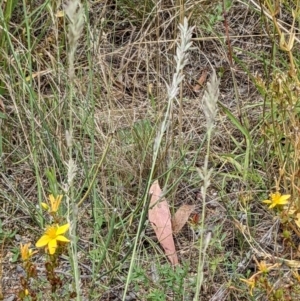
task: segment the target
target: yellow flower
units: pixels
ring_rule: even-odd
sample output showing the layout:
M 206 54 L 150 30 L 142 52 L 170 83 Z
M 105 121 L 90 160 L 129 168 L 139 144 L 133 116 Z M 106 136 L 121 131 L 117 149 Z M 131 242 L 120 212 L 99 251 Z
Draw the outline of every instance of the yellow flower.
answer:
M 46 230 L 44 235 L 37 241 L 36 246 L 37 247 L 43 247 L 47 245 L 48 250 L 51 255 L 55 253 L 57 246 L 57 242 L 59 241 L 63 242 L 67 242 L 71 241 L 66 238 L 66 237 L 61 234 L 64 234 L 69 229 L 69 225 L 68 223 L 66 224 L 61 226 L 57 225 L 53 225 L 48 227 Z
M 250 291 L 250 295 L 253 296 L 253 290 L 255 286 L 256 282 L 254 277 L 252 276 L 251 278 L 247 279 L 239 279 L 242 281 L 246 283 L 249 287 Z
M 49 196 L 50 206 L 46 203 L 41 203 L 43 209 L 48 210 L 49 210 L 50 207 L 50 213 L 55 213 L 57 212 L 60 205 L 61 201 L 63 197 L 63 195 L 57 195 L 55 198 L 53 194 L 50 194 Z
M 21 257 L 23 261 L 27 261 L 31 256 L 37 252 L 38 251 L 34 251 L 31 249 L 29 249 L 29 247 L 31 244 L 32 243 L 28 243 L 24 245 L 23 246 L 21 242 L 20 247 Z
M 257 260 L 255 260 L 257 264 L 259 271 L 259 272 L 254 275 L 258 275 L 259 273 L 266 274 L 271 270 L 275 269 L 281 265 L 278 263 L 273 264 L 275 265 L 269 264 L 267 264 L 266 261 L 257 262 Z
M 254 260 L 257 266 L 259 271 L 253 275 L 252 276 L 250 279 L 256 279 L 258 275 L 262 274 L 265 275 L 270 271 L 270 270 L 275 269 L 281 265 L 278 263 L 273 264 L 275 265 L 269 264 L 267 264 L 265 260 L 258 262 L 255 256 L 254 255 Z
M 266 274 L 269 270 L 269 266 L 271 265 L 267 265 L 265 260 L 262 261 L 258 263 L 258 268 L 261 273 Z
M 280 205 L 284 205 L 288 203 L 288 199 L 290 198 L 290 195 L 281 195 L 281 193 L 280 192 L 270 193 L 270 199 L 268 200 L 264 200 L 263 203 L 270 204 L 269 206 L 269 210 L 270 209 L 276 206 Z

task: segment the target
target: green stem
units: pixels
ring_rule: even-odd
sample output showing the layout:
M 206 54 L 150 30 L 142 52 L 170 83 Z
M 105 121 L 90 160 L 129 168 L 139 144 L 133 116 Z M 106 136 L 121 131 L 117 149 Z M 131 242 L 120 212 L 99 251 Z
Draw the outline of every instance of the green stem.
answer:
M 38 158 L 36 149 L 38 144 L 36 138 L 35 119 L 30 117 L 31 131 L 31 144 L 33 147 L 31 150 L 31 154 L 34 167 L 37 185 L 38 200 L 39 204 L 38 211 L 39 211 L 38 218 L 39 227 L 43 227 L 44 222 L 42 208 L 41 204 L 43 196 L 42 195 L 41 177 L 40 177 L 38 165 Z M 27 85 L 28 90 L 29 94 L 30 104 L 30 108 L 32 116 L 36 115 L 35 114 L 35 96 L 32 89 L 32 70 L 31 47 L 32 49 L 31 42 L 30 32 L 31 28 L 29 22 L 29 18 L 27 14 L 26 0 L 23 0 L 23 4 L 24 18 L 26 30 L 27 41 L 27 45 L 28 57 L 27 55 L 29 70 L 29 83 L 27 84 L 25 78 L 26 74 L 24 74 L 23 79 L 23 84 Z

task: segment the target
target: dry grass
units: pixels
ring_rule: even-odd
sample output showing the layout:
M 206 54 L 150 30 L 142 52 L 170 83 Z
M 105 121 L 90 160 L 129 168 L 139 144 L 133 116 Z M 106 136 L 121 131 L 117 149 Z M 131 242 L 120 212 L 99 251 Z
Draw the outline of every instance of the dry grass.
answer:
M 290 134 L 285 137 L 285 148 L 281 145 L 283 133 L 290 133 L 298 127 L 298 113 L 277 116 L 283 111 L 280 103 L 274 112 L 269 96 L 291 67 L 291 55 L 282 50 L 267 5 L 263 8 L 265 15 L 261 14 L 255 1 L 233 1 L 226 7 L 228 28 L 223 23 L 223 2 L 207 1 L 166 2 L 122 0 L 118 1 L 84 1 L 80 10 L 77 5 L 61 14 L 65 6 L 55 2 L 28 1 L 26 8 L 21 1 L 16 3 L 10 16 L 0 23 L 1 61 L 0 81 L 1 155 L 0 194 L 0 262 L 2 267 L 0 292 L 7 298 L 15 296 L 20 288 L 19 276 L 24 272 L 16 259 L 20 242 L 36 242 L 45 223 L 40 205 L 54 189 L 65 193 L 66 206 L 60 212 L 72 222 L 72 252 L 63 258 L 59 272 L 63 279 L 67 292 L 76 283 L 76 290 L 83 300 L 131 300 L 193 300 L 196 291 L 198 258 L 204 257 L 188 226 L 175 238 L 182 269 L 171 270 L 144 216 L 147 203 L 147 188 L 153 179 L 158 179 L 172 208 L 178 208 L 182 203 L 195 204 L 198 214 L 204 212 L 204 197 L 206 205 L 204 226 L 206 233 L 213 233 L 206 252 L 200 296 L 201 300 L 288 300 L 271 294 L 285 287 L 292 301 L 297 299 L 298 286 L 293 276 L 292 261 L 298 262 L 297 248 L 299 241 L 296 225 L 291 230 L 281 223 L 277 213 L 269 211 L 262 203 L 275 184 L 279 167 L 284 170 L 279 186 L 293 194 L 293 199 L 297 199 L 298 151 L 291 152 L 287 145 L 297 146 L 299 141 Z M 206 193 L 200 193 L 203 180 L 197 171 L 204 166 L 207 152 L 207 114 L 201 101 L 210 81 L 214 69 L 220 82 L 219 109 L 214 121 L 206 167 L 213 170 Z M 167 108 L 171 93 L 166 84 L 172 83 L 176 67 L 174 60 L 178 39 L 178 26 L 183 15 L 188 16 L 190 26 L 194 26 L 191 46 L 184 69 L 178 71 L 177 76 L 184 75 L 183 81 L 174 85 L 179 88 L 172 104 Z M 272 289 L 260 286 L 252 297 L 242 278 L 247 279 L 258 269 L 255 259 L 284 263 L 280 268 L 269 272 Z M 284 32 L 292 28 L 291 6 L 283 5 L 277 26 Z M 48 285 L 42 281 L 40 300 L 51 300 Z M 280 82 L 287 88 L 285 97 L 298 97 L 288 93 L 296 80 L 289 78 Z M 42 257 L 37 254 L 35 261 L 41 276 L 45 274 Z M 285 126 L 286 115 L 292 120 L 291 127 Z M 49 171 L 56 179 L 50 186 Z M 7 7 L 3 2 L 0 13 L 7 12 Z M 153 145 L 157 146 L 157 159 L 153 155 Z M 298 67 L 299 59 L 295 54 L 294 63 Z M 296 34 L 295 49 L 300 48 Z M 227 30 L 230 37 L 229 49 L 226 34 Z M 62 294 L 57 299 L 70 300 Z M 129 268 L 130 262 L 135 264 L 132 272 Z M 168 126 L 161 130 L 164 119 Z M 159 132 L 160 144 L 156 145 Z

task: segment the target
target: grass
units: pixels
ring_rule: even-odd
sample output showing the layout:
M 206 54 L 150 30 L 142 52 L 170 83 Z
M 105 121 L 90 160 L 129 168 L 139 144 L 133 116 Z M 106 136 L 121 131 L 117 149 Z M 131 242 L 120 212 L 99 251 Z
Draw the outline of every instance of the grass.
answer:
M 233 300 L 298 300 L 300 278 L 298 272 L 300 265 L 298 247 L 300 234 L 299 171 L 299 60 L 298 56 L 300 1 L 282 1 L 280 8 L 277 1 L 177 1 L 176 5 L 152 1 L 70 1 L 63 4 L 50 0 L 44 2 L 7 0 L 0 5 L 0 135 L 1 172 L 0 183 L 0 299 L 16 296 L 24 300 Z M 183 204 L 195 204 L 202 230 L 197 241 L 188 224 L 175 238 L 180 265 L 172 268 L 163 252 L 147 219 L 150 186 L 157 178 L 173 213 Z M 50 256 L 34 245 L 49 226 L 56 223 L 71 225 L 66 235 L 70 242 L 59 246 L 55 255 Z M 42 207 L 50 194 L 64 196 L 57 212 L 45 211 Z M 269 208 L 264 200 L 274 201 L 275 191 L 281 196 L 290 195 L 287 204 Z M 29 259 L 20 250 L 20 244 L 30 243 L 35 252 Z M 200 79 L 206 69 L 209 75 L 202 84 Z

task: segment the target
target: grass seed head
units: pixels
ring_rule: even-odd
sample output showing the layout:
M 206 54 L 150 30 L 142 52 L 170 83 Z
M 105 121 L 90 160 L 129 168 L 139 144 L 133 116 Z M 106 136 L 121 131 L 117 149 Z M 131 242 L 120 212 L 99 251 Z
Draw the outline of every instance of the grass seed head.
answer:
M 71 1 L 71 0 L 66 3 L 64 7 L 66 15 L 67 15 L 69 20 L 68 33 L 69 51 L 68 55 L 69 67 L 69 74 L 70 78 L 74 78 L 74 60 L 75 52 L 77 48 L 78 44 L 78 41 L 81 35 L 83 29 L 84 21 L 84 14 L 82 5 L 80 1 L 79 0 L 75 0 Z
M 217 103 L 219 95 L 219 85 L 220 81 L 217 78 L 215 71 L 213 71 L 210 80 L 207 85 L 207 89 L 205 92 L 202 100 L 203 104 L 203 110 L 206 118 L 206 122 L 207 128 L 212 128 L 217 114 L 218 109 L 217 108 Z

